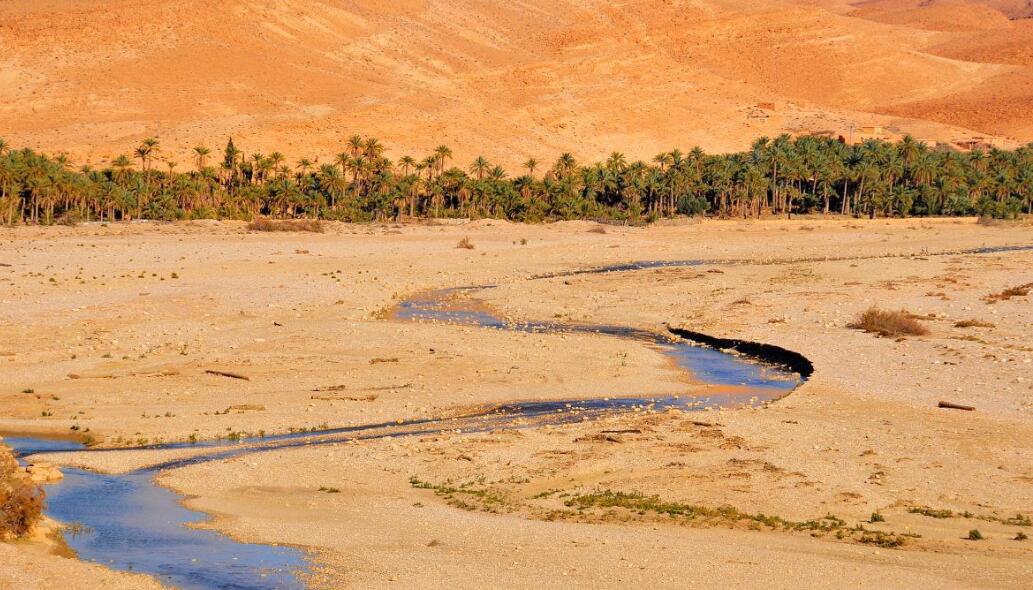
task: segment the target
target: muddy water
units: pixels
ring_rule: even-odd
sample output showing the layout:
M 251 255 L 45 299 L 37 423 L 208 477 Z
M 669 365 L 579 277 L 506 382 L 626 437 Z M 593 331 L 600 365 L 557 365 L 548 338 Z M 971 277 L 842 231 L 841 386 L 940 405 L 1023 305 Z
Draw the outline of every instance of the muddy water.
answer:
M 433 433 L 445 430 L 479 431 L 588 420 L 619 412 L 648 412 L 676 408 L 687 411 L 718 407 L 757 406 L 788 394 L 804 377 L 783 367 L 700 346 L 666 335 L 620 326 L 568 324 L 549 322 L 507 322 L 471 296 L 491 286 L 431 291 L 399 303 L 392 316 L 395 321 L 435 321 L 503 330 L 531 332 L 592 333 L 638 340 L 663 352 L 706 386 L 687 386 L 686 394 L 656 397 L 611 397 L 607 391 L 592 399 L 519 402 L 468 410 L 449 417 L 373 424 L 269 436 L 255 440 L 174 443 L 144 447 L 153 450 L 196 448 L 197 453 L 121 475 L 106 475 L 78 469 L 64 469 L 65 480 L 48 488 L 47 514 L 61 522 L 78 524 L 75 534 L 66 534 L 67 541 L 80 558 L 118 569 L 147 573 L 172 586 L 195 589 L 271 589 L 304 587 L 297 575 L 306 564 L 302 552 L 293 548 L 241 543 L 212 531 L 189 527 L 205 519 L 205 515 L 183 507 L 181 497 L 155 483 L 156 472 L 188 465 L 287 448 Z M 14 437 L 4 441 L 23 456 L 82 450 L 76 442 Z M 695 265 L 696 261 L 632 263 L 586 272 L 615 272 L 659 267 Z M 141 449 L 101 449 L 87 452 L 122 452 Z

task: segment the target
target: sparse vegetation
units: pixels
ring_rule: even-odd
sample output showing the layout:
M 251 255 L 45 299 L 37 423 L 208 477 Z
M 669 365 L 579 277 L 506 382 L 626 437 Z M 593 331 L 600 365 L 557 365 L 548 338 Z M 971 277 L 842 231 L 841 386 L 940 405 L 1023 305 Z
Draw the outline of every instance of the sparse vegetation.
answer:
M 467 249 L 471 250 L 475 248 L 469 237 L 464 237 L 457 243 L 457 249 Z
M 1015 516 L 1003 519 L 997 519 L 1002 523 L 1007 525 L 1028 527 L 1033 526 L 1033 519 L 1027 516 L 1020 514 L 1016 514 Z
M 1028 295 L 1033 288 L 1033 283 L 1028 283 L 1016 286 L 1005 289 L 998 293 L 988 295 L 984 297 L 984 301 L 989 304 L 996 303 L 1002 301 L 1006 301 L 1016 297 L 1024 297 Z
M 893 311 L 882 310 L 873 307 L 860 314 L 856 320 L 848 325 L 851 329 L 856 329 L 886 337 L 890 337 L 910 335 L 928 335 L 929 330 L 905 310 Z
M 951 510 L 943 509 L 935 509 L 927 507 L 910 507 L 907 512 L 914 514 L 918 514 L 932 518 L 943 519 L 951 518 L 955 515 Z
M 973 319 L 957 321 L 954 326 L 958 328 L 968 328 L 972 327 L 985 328 L 994 328 L 995 324 L 989 322 Z
M 376 357 L 369 360 L 369 364 L 372 365 L 390 363 L 398 363 L 400 358 L 394 357 Z
M 0 539 L 9 539 L 21 537 L 28 533 L 41 517 L 44 501 L 44 491 L 26 476 L 10 452 L 4 447 L 0 447 Z
M 433 484 L 419 479 L 414 476 L 410 478 L 410 483 L 414 488 L 432 490 L 435 494 L 443 499 L 451 506 L 465 510 L 472 511 L 478 510 L 495 513 L 509 511 L 513 508 L 507 500 L 506 496 L 499 491 L 478 487 L 471 483 L 456 484 Z
M 250 231 L 269 232 L 302 232 L 323 233 L 325 230 L 324 224 L 318 220 L 307 219 L 295 220 L 276 220 L 264 218 L 260 218 L 249 223 L 247 227 Z
M 1013 540 L 1018 541 L 1024 541 L 1028 539 L 1028 535 L 1021 531 L 1016 534 L 1016 535 L 1013 539 Z
M 71 210 L 67 211 L 58 218 L 57 223 L 64 226 L 71 227 L 75 227 L 79 225 L 81 221 L 77 211 Z
M 977 541 L 982 540 L 985 538 L 982 534 L 978 529 L 973 529 L 969 531 L 969 532 L 966 538 L 972 541 Z
M 732 526 L 743 524 L 752 529 L 761 528 L 786 531 L 809 532 L 815 536 L 834 534 L 837 539 L 847 540 L 889 548 L 899 547 L 906 543 L 905 535 L 868 530 L 860 526 L 848 527 L 845 521 L 831 514 L 815 519 L 804 521 L 793 521 L 770 515 L 745 513 L 731 506 L 723 506 L 716 508 L 661 500 L 658 496 L 604 490 L 599 492 L 576 495 L 566 501 L 565 506 L 581 511 L 591 508 L 624 509 L 639 515 L 653 514 Z
M 837 539 L 892 548 L 905 544 L 908 535 L 866 529 L 859 525 L 850 528 L 845 521 L 831 514 L 807 521 L 792 521 L 776 516 L 743 512 L 732 506 L 711 507 L 663 500 L 658 496 L 650 496 L 638 493 L 606 490 L 582 494 L 564 493 L 555 488 L 535 495 L 530 500 L 548 502 L 561 497 L 566 510 L 549 510 L 537 515 L 547 520 L 597 518 L 609 520 L 615 510 L 624 510 L 629 517 L 653 516 L 679 519 L 699 525 L 739 527 L 809 533 L 813 536 L 834 535 Z M 477 510 L 496 513 L 525 509 L 534 510 L 534 506 L 513 497 L 503 490 L 491 488 L 481 480 L 476 482 L 435 484 L 411 476 L 410 483 L 413 488 L 431 490 L 450 505 L 465 510 Z

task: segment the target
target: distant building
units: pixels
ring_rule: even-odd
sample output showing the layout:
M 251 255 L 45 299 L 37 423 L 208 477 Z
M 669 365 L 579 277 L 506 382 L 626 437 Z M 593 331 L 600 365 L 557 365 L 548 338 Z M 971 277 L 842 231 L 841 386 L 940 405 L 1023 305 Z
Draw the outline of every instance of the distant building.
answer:
M 994 147 L 992 140 L 984 137 L 974 137 L 970 138 L 955 140 L 952 142 L 954 147 L 961 151 L 969 152 L 978 150 L 981 151 L 988 151 Z

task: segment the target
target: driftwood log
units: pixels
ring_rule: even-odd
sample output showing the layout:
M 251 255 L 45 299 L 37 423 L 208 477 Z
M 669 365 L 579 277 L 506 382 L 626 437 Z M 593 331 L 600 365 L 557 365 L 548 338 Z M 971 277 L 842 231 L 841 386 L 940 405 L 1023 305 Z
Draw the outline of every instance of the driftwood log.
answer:
M 215 370 L 206 370 L 205 373 L 213 375 L 226 377 L 241 380 L 250 381 L 249 377 L 237 373 Z
M 975 407 L 971 406 L 963 405 L 945 401 L 941 401 L 937 404 L 939 408 L 952 409 L 967 411 L 974 411 Z

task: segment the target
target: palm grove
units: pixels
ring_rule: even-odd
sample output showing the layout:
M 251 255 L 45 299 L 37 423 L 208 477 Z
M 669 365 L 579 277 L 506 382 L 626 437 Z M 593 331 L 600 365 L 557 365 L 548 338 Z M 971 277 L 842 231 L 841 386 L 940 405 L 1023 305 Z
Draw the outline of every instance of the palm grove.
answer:
M 645 221 L 682 214 L 745 217 L 802 213 L 835 213 L 858 216 L 971 215 L 1010 217 L 1033 212 L 1033 144 L 1013 151 L 995 149 L 965 153 L 934 149 L 909 137 L 895 143 L 873 140 L 852 146 L 828 138 L 783 136 L 757 139 L 748 151 L 716 156 L 700 150 L 663 152 L 646 164 L 615 152 L 604 162 L 585 165 L 565 153 L 549 166 L 530 158 L 517 177 L 480 156 L 465 169 L 455 165 L 450 148 L 441 145 L 423 160 L 405 156 L 393 162 L 385 157 L 385 146 L 376 139 L 353 136 L 331 161 L 289 160 L 280 152 L 246 154 L 230 140 L 220 155 L 201 145 L 193 149 L 189 172 L 163 155 L 158 139 L 143 141 L 131 156 L 121 155 L 104 168 L 74 168 L 66 155 L 49 156 L 29 149 L 15 150 L 0 138 L 0 223 L 10 224 L 147 219 L 164 220 L 214 218 L 251 219 L 260 216 L 365 221 L 404 217 L 492 217 L 523 221 L 584 218 Z

